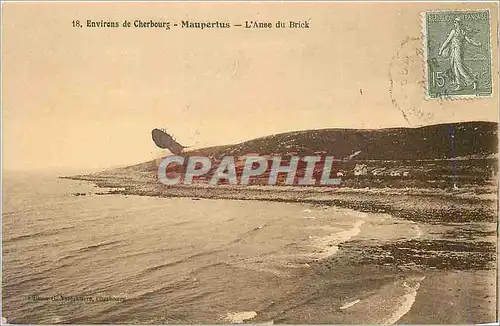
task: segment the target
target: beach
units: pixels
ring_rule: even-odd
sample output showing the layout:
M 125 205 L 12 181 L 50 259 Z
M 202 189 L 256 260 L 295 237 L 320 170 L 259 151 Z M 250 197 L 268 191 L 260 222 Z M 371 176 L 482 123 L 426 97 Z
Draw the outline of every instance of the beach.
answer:
M 88 182 L 96 175 L 74 178 L 81 180 L 46 179 L 43 187 L 37 189 L 32 181 L 26 183 L 40 195 L 18 202 L 4 202 L 4 315 L 12 323 L 179 323 L 333 323 L 483 323 L 496 321 L 496 224 L 492 199 L 484 191 L 479 195 L 462 189 L 455 194 L 446 191 L 417 189 L 338 189 L 335 193 L 327 189 L 266 189 L 196 188 L 162 189 L 150 182 L 141 184 L 137 178 L 123 182 L 128 176 L 104 178 L 101 172 L 95 186 Z M 29 300 L 28 295 L 51 298 L 58 295 L 88 297 L 94 301 Z M 114 301 L 97 301 L 97 297 L 118 298 Z M 18 181 L 13 189 L 25 189 Z M 43 207 L 52 208 L 45 215 Z M 454 211 L 465 212 L 453 217 Z

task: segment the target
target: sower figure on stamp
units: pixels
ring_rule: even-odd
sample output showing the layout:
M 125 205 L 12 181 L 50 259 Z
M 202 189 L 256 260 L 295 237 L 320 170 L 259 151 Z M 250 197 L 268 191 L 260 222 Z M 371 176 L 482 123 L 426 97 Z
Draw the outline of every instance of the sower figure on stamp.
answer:
M 470 68 L 466 66 L 463 59 L 464 45 L 465 41 L 472 45 L 479 47 L 481 43 L 475 41 L 466 35 L 466 27 L 463 26 L 461 20 L 457 17 L 455 21 L 454 27 L 440 49 L 438 55 L 446 57 L 449 53 L 450 59 L 450 65 L 455 78 L 456 90 L 462 89 L 462 85 L 468 86 L 472 84 L 474 90 L 477 90 L 477 77 L 472 72 Z

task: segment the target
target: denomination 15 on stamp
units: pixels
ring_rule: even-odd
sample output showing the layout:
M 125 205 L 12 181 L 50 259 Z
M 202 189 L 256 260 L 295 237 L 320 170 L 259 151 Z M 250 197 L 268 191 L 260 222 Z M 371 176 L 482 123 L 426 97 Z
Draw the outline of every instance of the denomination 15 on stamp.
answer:
M 469 11 L 429 11 L 423 13 L 423 20 L 424 46 L 426 73 L 426 98 L 465 98 L 491 96 L 492 92 L 490 21 L 490 10 L 471 10 Z

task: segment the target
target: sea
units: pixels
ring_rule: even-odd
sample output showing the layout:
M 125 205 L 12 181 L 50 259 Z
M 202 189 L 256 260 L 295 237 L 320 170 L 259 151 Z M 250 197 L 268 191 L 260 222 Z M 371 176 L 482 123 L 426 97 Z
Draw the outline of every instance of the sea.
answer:
M 351 261 L 348 251 L 343 253 L 342 243 L 361 241 L 383 242 L 405 237 L 422 236 L 413 223 L 394 219 L 386 214 L 364 213 L 342 208 L 297 203 L 179 198 L 159 198 L 142 196 L 102 194 L 107 191 L 85 182 L 58 178 L 58 173 L 5 173 L 3 177 L 2 252 L 2 321 L 8 323 L 38 324 L 75 323 L 179 324 L 190 323 L 253 323 L 258 324 L 293 323 L 395 323 L 411 309 L 423 275 L 402 276 L 390 266 L 359 265 Z

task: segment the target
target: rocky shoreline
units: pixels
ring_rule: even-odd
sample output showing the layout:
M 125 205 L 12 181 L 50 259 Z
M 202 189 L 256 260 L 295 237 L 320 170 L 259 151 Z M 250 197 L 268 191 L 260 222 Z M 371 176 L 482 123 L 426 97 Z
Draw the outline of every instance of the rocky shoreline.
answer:
M 181 197 L 197 199 L 215 199 L 248 200 L 300 203 L 334 206 L 353 209 L 363 212 L 386 213 L 409 220 L 431 223 L 495 222 L 498 220 L 496 193 L 494 186 L 471 186 L 458 189 L 416 188 L 360 188 L 298 187 L 272 186 L 238 186 L 224 185 L 210 186 L 205 184 L 166 186 L 161 184 L 150 175 L 138 175 L 103 172 L 98 174 L 61 177 L 67 179 L 90 182 L 101 188 L 111 189 L 100 194 L 136 195 L 168 198 Z

